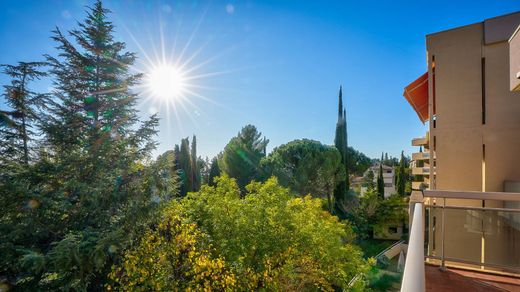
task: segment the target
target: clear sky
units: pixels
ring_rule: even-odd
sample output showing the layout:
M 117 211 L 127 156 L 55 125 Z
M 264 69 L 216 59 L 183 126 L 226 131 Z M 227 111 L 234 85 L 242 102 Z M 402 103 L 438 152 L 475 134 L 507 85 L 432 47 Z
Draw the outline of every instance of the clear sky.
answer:
M 347 108 L 349 144 L 371 157 L 378 157 L 383 150 L 396 157 L 402 149 L 409 155 L 413 150 L 410 139 L 424 135 L 426 129 L 402 96 L 403 87 L 426 71 L 425 34 L 480 21 L 492 17 L 520 10 L 519 0 L 457 1 L 245 1 L 151 1 L 123 0 L 105 2 L 105 6 L 113 11 L 111 18 L 116 26 L 116 37 L 127 43 L 129 50 L 137 52 L 140 58 L 135 69 L 145 71 L 152 65 L 160 63 L 163 50 L 167 59 L 189 61 L 183 70 L 190 71 L 193 94 L 188 94 L 186 100 L 168 104 L 144 91 L 140 107 L 142 117 L 158 110 L 161 119 L 158 154 L 169 149 L 183 137 L 196 134 L 199 154 L 210 157 L 218 153 L 243 126 L 249 123 L 256 125 L 271 141 L 268 150 L 294 139 L 309 138 L 331 145 L 334 139 L 339 85 L 343 85 L 344 102 Z M 71 29 L 85 16 L 84 7 L 94 1 L 75 0 L 59 0 L 34 1 L 0 0 L 0 63 L 41 60 L 43 54 L 55 54 L 50 31 L 56 26 L 65 31 Z M 51 87 L 47 80 L 34 86 L 43 91 Z M 5 76 L 0 76 L 0 85 L 7 82 Z

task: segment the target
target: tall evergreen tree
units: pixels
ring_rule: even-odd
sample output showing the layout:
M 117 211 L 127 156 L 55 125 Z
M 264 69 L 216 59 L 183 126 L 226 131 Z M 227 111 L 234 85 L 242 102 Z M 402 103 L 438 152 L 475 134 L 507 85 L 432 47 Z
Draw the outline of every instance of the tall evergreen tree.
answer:
M 341 163 L 345 169 L 345 180 L 341 180 L 334 190 L 334 208 L 335 212 L 339 215 L 343 215 L 344 211 L 344 205 L 346 201 L 349 188 L 348 154 L 347 130 L 346 115 L 346 111 L 343 106 L 342 95 L 342 88 L 341 85 L 339 90 L 338 113 L 338 120 L 336 126 L 336 131 L 335 138 L 334 142 L 336 147 L 340 153 L 341 157 Z
M 0 163 L 3 164 L 5 159 L 13 161 L 20 161 L 27 165 L 29 164 L 30 148 L 29 144 L 32 134 L 31 125 L 37 119 L 37 115 L 35 107 L 42 104 L 44 96 L 29 90 L 28 84 L 32 81 L 48 74 L 40 69 L 47 64 L 43 62 L 20 62 L 16 65 L 1 65 L 3 72 L 11 78 L 11 84 L 3 86 L 5 90 L 4 97 L 11 110 L 2 111 L 2 119 L 0 125 L 0 157 L 2 157 Z
M 405 194 L 406 183 L 408 179 L 406 172 L 406 160 L 404 156 L 404 151 L 402 151 L 400 160 L 399 165 L 397 168 L 396 183 L 396 190 L 398 194 L 403 195 Z
M 180 167 L 180 159 L 179 161 L 180 155 L 180 148 L 178 144 L 175 144 L 173 152 L 174 154 L 174 169 L 178 172 L 179 172 L 181 168 Z
M 1 217 L 0 238 L 2 248 L 0 260 L 3 275 L 8 274 L 9 280 L 19 286 L 17 290 L 31 290 L 46 291 L 63 289 L 86 291 L 102 290 L 111 266 L 118 258 L 118 251 L 126 249 L 138 236 L 155 204 L 152 200 L 152 186 L 141 161 L 148 160 L 155 143 L 151 138 L 156 134 L 157 118 L 153 116 L 142 124 L 138 124 L 135 94 L 129 89 L 140 80 L 141 75 L 130 73 L 129 69 L 135 62 L 135 54 L 125 51 L 125 44 L 113 39 L 114 27 L 107 19 L 108 12 L 98 0 L 87 12 L 87 18 L 78 24 L 80 28 L 70 31 L 71 42 L 57 27 L 52 38 L 57 44 L 57 56 L 47 56 L 53 81 L 52 99 L 46 105 L 46 113 L 38 122 L 43 132 L 43 142 L 38 161 L 22 176 L 7 181 L 0 177 L 0 196 L 5 204 L 9 200 L 9 211 L 3 207 L 0 212 L 19 212 Z M 6 266 L 6 254 L 13 260 Z M 161 196 L 156 191 L 153 196 Z
M 199 160 L 197 156 L 196 145 L 196 137 L 197 136 L 193 135 L 191 147 L 191 170 L 192 190 L 190 191 L 198 191 L 200 188 L 201 176 L 200 169 L 201 171 Z
M 378 178 L 377 179 L 377 190 L 378 194 L 381 199 L 384 199 L 384 188 L 385 186 L 383 174 L 383 155 L 382 153 L 381 160 L 379 166 Z
M 189 192 L 193 190 L 192 171 L 191 158 L 190 153 L 189 138 L 187 137 L 181 140 L 179 160 L 180 172 L 179 174 L 182 185 L 181 190 L 181 196 L 185 196 Z
M 214 157 L 211 162 L 209 170 L 208 181 L 208 183 L 210 186 L 214 186 L 215 184 L 215 178 L 219 176 L 220 176 L 221 172 L 220 167 L 219 169 L 218 158 L 216 157 Z
M 252 180 L 259 179 L 261 176 L 260 161 L 265 155 L 266 147 L 269 141 L 268 139 L 262 137 L 262 133 L 258 131 L 256 127 L 252 125 L 247 125 L 241 129 L 241 130 L 236 137 L 232 138 L 229 143 L 225 146 L 224 150 L 219 157 L 219 166 L 223 173 L 225 173 L 231 177 L 236 179 L 239 186 L 244 193 L 245 187 Z

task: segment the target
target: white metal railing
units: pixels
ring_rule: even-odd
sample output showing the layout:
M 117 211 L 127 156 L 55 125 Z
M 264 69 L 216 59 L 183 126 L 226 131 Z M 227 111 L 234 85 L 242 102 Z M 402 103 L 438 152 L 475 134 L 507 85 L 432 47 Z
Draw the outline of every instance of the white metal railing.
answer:
M 423 207 L 422 203 L 415 203 L 414 207 L 412 223 L 406 260 L 401 289 L 402 292 L 420 292 L 425 291 L 425 276 L 424 253 L 424 236 Z

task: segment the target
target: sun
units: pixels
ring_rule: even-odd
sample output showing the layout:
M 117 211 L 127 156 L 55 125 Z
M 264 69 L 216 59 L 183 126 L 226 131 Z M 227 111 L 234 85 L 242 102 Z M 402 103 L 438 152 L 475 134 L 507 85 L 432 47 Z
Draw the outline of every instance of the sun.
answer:
M 177 99 L 181 97 L 186 90 L 186 78 L 182 71 L 173 65 L 167 64 L 162 64 L 151 69 L 147 76 L 147 86 L 152 94 L 156 97 L 163 99 Z

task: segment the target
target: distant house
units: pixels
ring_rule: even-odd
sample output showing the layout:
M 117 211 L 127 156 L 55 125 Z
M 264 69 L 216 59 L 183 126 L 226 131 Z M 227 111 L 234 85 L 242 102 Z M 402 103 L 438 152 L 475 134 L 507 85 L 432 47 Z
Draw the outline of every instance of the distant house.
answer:
M 395 175 L 394 168 L 390 166 L 383 165 L 383 177 L 385 186 L 384 189 L 384 198 L 388 198 L 392 194 L 396 193 L 395 184 Z M 378 186 L 377 185 L 377 179 L 380 167 L 379 164 L 375 164 L 366 170 L 363 177 L 367 177 L 370 171 L 372 171 L 374 175 L 374 187 Z M 361 196 L 363 196 L 367 190 L 367 187 L 361 187 Z

